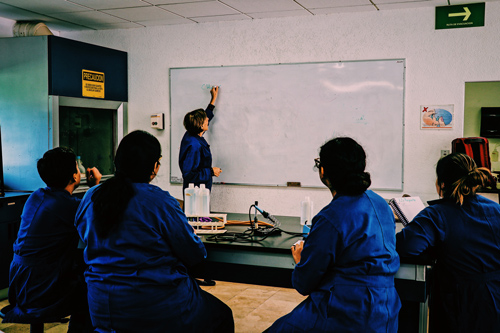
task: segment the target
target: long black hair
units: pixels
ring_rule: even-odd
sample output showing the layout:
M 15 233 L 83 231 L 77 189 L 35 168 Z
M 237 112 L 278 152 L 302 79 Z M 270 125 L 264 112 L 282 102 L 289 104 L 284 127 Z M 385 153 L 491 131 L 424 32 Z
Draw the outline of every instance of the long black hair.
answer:
M 132 183 L 149 183 L 156 165 L 161 157 L 161 146 L 157 138 L 147 132 L 138 130 L 130 133 L 123 138 L 118 147 L 114 161 L 115 167 L 115 175 L 100 186 L 92 195 L 93 207 L 96 218 L 96 230 L 99 236 L 106 237 L 112 228 L 119 223 L 126 208 L 128 203 L 134 194 Z
M 349 195 L 358 195 L 363 193 L 371 184 L 370 174 L 364 171 L 366 166 L 366 155 L 364 150 L 354 139 L 347 137 L 339 137 L 331 140 L 324 144 L 320 149 L 320 163 L 324 170 L 325 177 L 329 180 L 331 186 L 337 193 L 341 193 Z

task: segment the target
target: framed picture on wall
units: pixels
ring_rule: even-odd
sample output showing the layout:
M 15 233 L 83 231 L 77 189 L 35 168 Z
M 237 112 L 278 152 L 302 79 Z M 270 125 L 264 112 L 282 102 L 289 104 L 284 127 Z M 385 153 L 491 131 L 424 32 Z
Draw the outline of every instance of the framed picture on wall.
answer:
M 431 129 L 435 130 L 442 129 L 452 129 L 454 125 L 454 105 L 421 105 L 420 107 L 421 129 Z

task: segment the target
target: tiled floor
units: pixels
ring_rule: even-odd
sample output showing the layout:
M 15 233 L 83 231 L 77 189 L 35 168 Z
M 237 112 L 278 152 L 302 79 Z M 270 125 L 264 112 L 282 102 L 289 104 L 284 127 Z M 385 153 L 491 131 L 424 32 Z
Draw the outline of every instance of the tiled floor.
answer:
M 288 313 L 305 298 L 296 291 L 292 289 L 252 285 L 218 281 L 214 287 L 201 287 L 226 303 L 232 309 L 235 322 L 235 331 L 243 333 L 253 333 L 261 332 L 271 325 L 278 318 Z M 14 333 L 29 332 L 29 325 L 13 324 L 4 324 L 0 323 L 0 332 L 9 333 Z M 67 324 L 45 324 L 45 332 L 50 333 L 67 333 Z M 8 304 L 7 300 L 0 301 L 0 308 Z

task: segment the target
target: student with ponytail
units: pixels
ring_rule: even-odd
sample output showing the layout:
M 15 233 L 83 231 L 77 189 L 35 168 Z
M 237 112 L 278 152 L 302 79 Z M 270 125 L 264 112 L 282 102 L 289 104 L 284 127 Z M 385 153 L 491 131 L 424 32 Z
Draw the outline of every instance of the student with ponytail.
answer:
M 309 296 L 290 313 L 278 319 L 266 332 L 397 332 L 400 301 L 394 286 L 394 276 L 399 268 L 399 257 L 395 248 L 395 227 L 393 213 L 384 199 L 367 188 L 371 185 L 370 174 L 365 172 L 366 158 L 364 150 L 355 140 L 345 137 L 332 139 L 320 148 L 320 157 L 314 160 L 319 172 L 319 177 L 331 193 L 334 199 L 313 218 L 311 231 L 304 242 L 298 241 L 291 249 L 296 265 L 292 275 L 292 283 L 297 292 Z
M 431 295 L 430 316 L 431 331 L 444 332 L 500 332 L 500 204 L 476 194 L 477 189 L 488 185 L 493 176 L 487 168 L 478 168 L 472 158 L 464 154 L 454 153 L 439 159 L 436 170 L 437 175 L 436 188 L 441 199 L 429 202 L 429 206 L 420 212 L 397 236 L 397 249 L 401 257 L 412 257 L 424 254 L 432 255 L 437 261 L 434 270 L 435 284 Z
M 231 309 L 217 298 L 200 289 L 194 278 L 187 274 L 187 267 L 201 262 L 206 256 L 205 247 L 188 222 L 177 201 L 167 192 L 149 183 L 154 179 L 160 169 L 161 145 L 155 137 L 145 131 L 134 131 L 123 138 L 118 147 L 115 158 L 115 176 L 104 183 L 89 190 L 85 195 L 77 211 L 75 222 L 78 231 L 85 244 L 84 257 L 88 267 L 85 276 L 88 287 L 88 299 L 92 323 L 98 332 L 234 332 L 234 324 Z

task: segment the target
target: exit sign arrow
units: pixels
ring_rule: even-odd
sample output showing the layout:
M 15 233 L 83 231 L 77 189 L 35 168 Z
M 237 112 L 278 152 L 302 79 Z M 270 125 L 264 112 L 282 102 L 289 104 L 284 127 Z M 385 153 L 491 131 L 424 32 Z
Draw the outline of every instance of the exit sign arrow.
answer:
M 469 11 L 468 7 L 463 7 L 464 11 L 465 12 L 457 13 L 449 13 L 448 16 L 451 17 L 457 17 L 464 16 L 463 21 L 467 21 L 471 14 L 470 9 Z
M 436 14 L 435 29 L 449 29 L 484 26 L 485 10 L 485 2 L 477 3 L 457 5 L 445 6 L 436 7 Z

